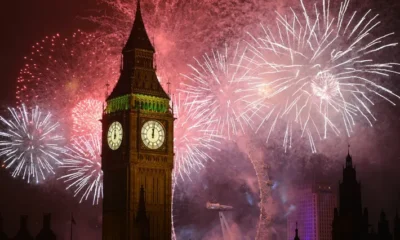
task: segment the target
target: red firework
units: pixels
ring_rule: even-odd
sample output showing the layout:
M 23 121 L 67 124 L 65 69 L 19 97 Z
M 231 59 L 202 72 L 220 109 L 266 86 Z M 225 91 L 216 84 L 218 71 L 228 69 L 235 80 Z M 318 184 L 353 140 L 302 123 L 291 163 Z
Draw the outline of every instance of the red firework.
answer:
M 103 102 L 98 100 L 92 99 L 86 99 L 81 101 L 72 109 L 73 131 L 73 135 L 79 135 L 77 136 L 85 135 L 89 135 L 94 134 L 101 135 L 101 123 L 100 121 L 102 117 Z
M 86 33 L 79 30 L 68 37 L 63 37 L 59 34 L 52 36 L 47 36 L 40 41 L 32 45 L 30 54 L 24 57 L 25 62 L 17 78 L 16 99 L 17 104 L 25 103 L 29 106 L 35 104 L 47 107 L 61 111 L 67 110 L 74 106 L 76 102 L 89 97 L 100 99 L 104 98 L 108 80 L 112 86 L 117 79 L 118 67 L 118 55 L 112 53 L 105 43 L 97 38 L 95 35 Z

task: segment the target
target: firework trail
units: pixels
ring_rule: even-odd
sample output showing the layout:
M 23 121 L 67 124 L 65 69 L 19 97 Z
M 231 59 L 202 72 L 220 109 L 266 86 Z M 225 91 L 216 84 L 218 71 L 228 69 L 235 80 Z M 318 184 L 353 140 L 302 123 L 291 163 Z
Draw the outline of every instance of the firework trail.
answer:
M 20 176 L 29 183 L 32 181 L 38 182 L 46 179 L 46 175 L 55 173 L 54 169 L 56 165 L 63 164 L 60 160 L 61 155 L 64 151 L 62 145 L 64 138 L 58 134 L 60 126 L 58 122 L 52 121 L 52 114 L 48 113 L 44 114 L 37 106 L 30 111 L 23 105 L 19 108 L 7 108 L 13 117 L 8 120 L 0 116 L 0 120 L 7 129 L 0 132 L 1 139 L 0 142 L 0 157 L 5 158 L 4 163 L 6 168 L 13 168 L 12 175 L 14 177 Z
M 248 66 L 252 59 L 248 59 L 247 48 L 242 49 L 238 43 L 233 49 L 229 49 L 226 45 L 223 51 L 213 51 L 210 55 L 205 54 L 201 62 L 195 58 L 197 65 L 188 65 L 192 70 L 190 74 L 182 74 L 187 80 L 187 82 L 182 82 L 182 91 L 188 94 L 188 100 L 205 120 L 216 129 L 217 134 L 229 139 L 236 135 L 241 135 L 245 133 L 246 126 L 251 129 L 254 124 L 252 118 L 259 109 L 252 107 L 256 106 L 254 97 L 259 92 L 254 89 L 249 89 L 250 83 L 256 79 L 251 74 L 251 68 Z
M 283 145 L 285 149 L 291 148 L 295 130 L 294 124 L 300 127 L 300 136 L 307 136 L 312 152 L 316 152 L 315 139 L 327 139 L 329 131 L 338 136 L 343 130 L 349 137 L 353 130 L 353 126 L 362 118 L 371 125 L 377 119 L 370 107 L 374 105 L 373 98 L 377 96 L 394 105 L 393 99 L 400 97 L 379 83 L 384 79 L 388 79 L 391 74 L 400 74 L 394 68 L 398 63 L 385 62 L 377 58 L 381 52 L 397 45 L 388 39 L 395 33 L 390 33 L 383 35 L 375 35 L 380 25 L 377 15 L 372 15 L 371 10 L 362 15 L 355 13 L 347 14 L 349 4 L 348 0 L 341 3 L 338 11 L 334 14 L 329 1 L 324 0 L 314 5 L 310 13 L 301 1 L 301 11 L 292 10 L 292 17 L 284 16 L 278 13 L 275 27 L 263 27 L 264 37 L 252 37 L 251 50 L 258 58 L 253 59 L 257 68 L 259 80 L 253 87 L 259 89 L 264 89 L 264 97 L 260 98 L 259 103 L 268 102 L 276 105 L 270 108 L 269 113 L 264 115 L 261 122 L 269 125 L 267 143 L 273 132 L 283 132 Z
M 166 82 L 171 82 L 172 92 L 178 85 L 179 73 L 187 71 L 186 64 L 192 61 L 191 57 L 199 58 L 212 47 L 219 49 L 225 43 L 237 42 L 241 38 L 244 27 L 258 22 L 263 19 L 267 21 L 268 15 L 264 13 L 273 9 L 279 9 L 280 5 L 274 6 L 267 4 L 262 0 L 239 1 L 233 0 L 217 0 L 203 1 L 171 0 L 163 1 L 154 0 L 142 2 L 143 18 L 150 37 L 153 37 L 154 44 L 156 51 L 157 75 Z M 103 39 L 118 49 L 125 40 L 131 28 L 136 4 L 134 1 L 126 0 L 113 1 L 107 0 L 100 0 L 107 4 L 111 10 L 110 15 L 89 19 L 95 22 L 101 27 L 100 34 L 103 34 Z M 243 132 L 240 124 L 247 115 L 243 115 L 239 122 L 235 119 L 231 118 L 238 127 L 236 133 Z M 256 114 L 261 114 L 263 104 L 254 104 Z M 271 4 L 283 4 L 278 1 L 272 1 Z M 229 56 L 228 62 L 233 59 L 230 51 Z M 196 100 L 192 93 L 190 101 Z M 174 125 L 179 126 L 179 117 Z M 233 66 L 228 66 L 229 70 L 233 70 Z M 224 57 L 224 50 L 219 54 Z M 230 137 L 233 129 L 229 129 Z M 209 126 L 212 130 L 216 126 Z M 235 104 L 240 103 L 235 99 Z M 244 105 L 249 104 L 242 101 Z M 175 135 L 179 134 L 177 129 Z M 219 117 L 214 115 L 214 119 Z M 176 147 L 180 144 L 176 142 Z
M 178 93 L 174 98 L 173 105 L 174 112 L 176 119 L 174 123 L 174 148 L 175 156 L 174 160 L 175 164 L 174 169 L 175 182 L 179 179 L 185 180 L 185 178 L 190 178 L 191 171 L 198 171 L 204 167 L 205 162 L 214 159 L 206 152 L 212 150 L 218 150 L 218 145 L 220 138 L 204 119 L 191 102 L 188 102 L 187 97 L 183 94 Z
M 205 52 L 209 51 L 211 45 L 215 48 L 222 47 L 225 42 L 235 42 L 243 36 L 243 29 L 248 26 L 253 25 L 261 20 L 268 20 L 269 15 L 264 13 L 281 8 L 284 3 L 280 1 L 271 1 L 266 4 L 265 0 L 250 0 L 244 2 L 240 0 L 209 0 L 205 1 L 187 0 L 141 0 L 142 12 L 146 28 L 156 50 L 157 74 L 164 79 L 169 79 L 172 83 L 171 87 L 175 88 L 180 72 L 186 72 L 186 63 L 190 61 L 193 56 L 199 57 Z M 126 0 L 98 0 L 107 6 L 107 15 L 89 17 L 89 21 L 96 23 L 99 27 L 98 35 L 111 46 L 119 50 L 126 40 L 131 29 L 136 7 L 136 1 Z
M 98 204 L 99 200 L 103 197 L 103 174 L 101 168 L 101 140 L 99 136 L 94 134 L 84 137 L 74 138 L 71 146 L 67 147 L 67 150 L 64 155 L 62 168 L 66 170 L 66 173 L 58 179 L 63 181 L 68 185 L 66 189 L 74 189 L 74 196 L 80 196 L 80 203 L 92 198 L 92 204 Z
M 17 81 L 16 96 L 17 104 L 25 103 L 29 105 L 38 104 L 62 111 L 69 110 L 80 100 L 91 97 L 97 99 L 104 99 L 106 90 L 106 83 L 111 80 L 110 84 L 113 86 L 117 78 L 119 60 L 106 44 L 95 36 L 78 30 L 69 37 L 63 37 L 59 34 L 52 36 L 47 36 L 40 41 L 32 45 L 30 54 L 24 57 L 24 66 L 20 71 Z
M 92 99 L 84 99 L 77 104 L 72 110 L 73 130 L 75 138 L 76 137 L 84 135 L 91 135 L 89 134 L 101 135 L 101 123 L 100 121 L 102 118 L 103 102 L 98 100 Z

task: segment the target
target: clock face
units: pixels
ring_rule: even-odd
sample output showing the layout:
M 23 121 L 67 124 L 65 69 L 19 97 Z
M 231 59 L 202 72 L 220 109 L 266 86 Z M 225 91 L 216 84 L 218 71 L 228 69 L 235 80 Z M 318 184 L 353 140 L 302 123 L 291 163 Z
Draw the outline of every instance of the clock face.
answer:
M 115 150 L 119 148 L 122 142 L 123 133 L 123 129 L 121 123 L 114 121 L 110 126 L 108 130 L 107 139 L 110 149 Z
M 161 147 L 165 140 L 165 132 L 164 128 L 160 123 L 156 121 L 151 120 L 146 122 L 145 122 L 142 128 L 141 133 L 141 137 L 143 142 L 146 146 L 147 147 L 151 149 L 157 149 Z

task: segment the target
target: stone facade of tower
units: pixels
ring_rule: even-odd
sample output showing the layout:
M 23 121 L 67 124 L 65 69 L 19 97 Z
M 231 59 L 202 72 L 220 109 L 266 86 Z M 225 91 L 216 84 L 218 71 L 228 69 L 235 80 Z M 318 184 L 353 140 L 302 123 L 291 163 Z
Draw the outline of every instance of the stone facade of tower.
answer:
M 173 114 L 169 107 L 169 97 L 162 88 L 157 78 L 153 64 L 153 56 L 155 51 L 146 32 L 141 13 L 139 0 L 131 33 L 122 53 L 123 58 L 120 78 L 108 98 L 102 121 L 103 132 L 102 149 L 102 168 L 104 176 L 103 225 L 103 240 L 130 240 L 137 239 L 171 240 L 171 207 L 173 154 Z
M 311 184 L 297 185 L 295 193 L 296 197 L 293 203 L 296 209 L 287 216 L 287 239 L 292 240 L 292 234 L 295 228 L 299 230 L 303 238 L 310 240 L 332 240 L 332 232 L 333 210 L 337 205 L 336 195 L 330 185 L 316 182 Z M 297 221 L 299 221 L 299 225 L 297 227 Z

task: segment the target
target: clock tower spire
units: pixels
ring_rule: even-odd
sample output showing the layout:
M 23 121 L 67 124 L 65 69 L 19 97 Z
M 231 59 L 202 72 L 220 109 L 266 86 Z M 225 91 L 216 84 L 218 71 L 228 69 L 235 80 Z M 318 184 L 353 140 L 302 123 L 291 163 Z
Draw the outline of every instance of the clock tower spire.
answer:
M 155 50 L 147 34 L 141 14 L 140 0 L 138 0 L 136 14 L 132 29 L 128 39 L 122 51 L 122 69 L 120 77 L 115 87 L 107 100 L 123 95 L 131 93 L 146 94 L 163 98 L 169 98 L 159 82 L 156 75 L 154 65 L 154 56 Z
M 122 67 L 120 76 L 116 85 L 106 100 L 107 104 L 103 114 L 102 125 L 103 130 L 102 141 L 102 168 L 104 175 L 103 225 L 103 240 L 133 240 L 140 236 L 153 240 L 170 240 L 172 224 L 171 213 L 172 176 L 173 162 L 173 114 L 169 107 L 170 99 L 158 81 L 153 63 L 155 50 L 147 34 L 141 13 L 140 1 L 138 0 L 135 19 L 130 35 L 122 51 Z M 146 225 L 146 232 L 142 227 Z

